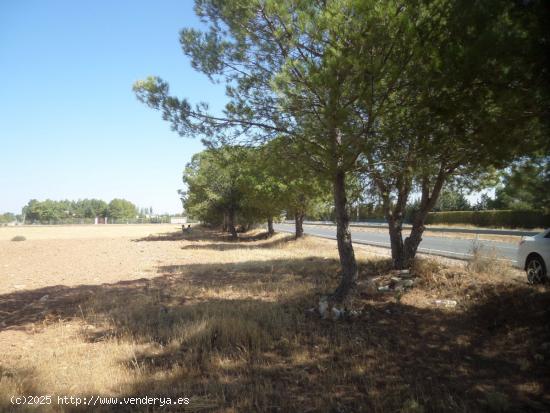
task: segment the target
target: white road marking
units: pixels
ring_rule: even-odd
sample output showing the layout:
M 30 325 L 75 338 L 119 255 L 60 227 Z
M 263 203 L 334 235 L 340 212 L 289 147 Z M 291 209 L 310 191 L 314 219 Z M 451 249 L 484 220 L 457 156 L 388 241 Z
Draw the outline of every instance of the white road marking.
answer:
M 467 253 L 461 253 L 452 251 L 435 249 L 424 248 L 420 247 L 417 251 L 427 254 L 440 255 L 449 254 L 459 256 L 466 258 L 472 257 L 474 255 Z M 381 242 L 359 239 L 361 238 L 356 238 L 355 242 L 360 244 L 369 245 L 375 245 L 382 246 L 387 248 L 391 248 L 391 243 L 385 242 Z M 306 233 L 312 235 L 332 239 L 336 239 L 335 236 L 321 233 L 317 233 L 309 229 Z M 496 257 L 495 260 L 510 262 L 514 263 L 517 260 Z M 294 232 L 291 230 L 282 230 L 288 232 Z M 511 247 L 505 247 L 511 249 L 516 249 Z

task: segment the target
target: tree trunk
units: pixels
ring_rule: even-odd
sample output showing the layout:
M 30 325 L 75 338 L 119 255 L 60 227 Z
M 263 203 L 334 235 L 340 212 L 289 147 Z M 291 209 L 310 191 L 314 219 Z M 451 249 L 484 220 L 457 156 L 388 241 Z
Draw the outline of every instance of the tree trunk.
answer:
M 358 276 L 358 270 L 353 248 L 350 230 L 349 229 L 349 216 L 346 205 L 347 201 L 345 191 L 345 172 L 341 171 L 337 171 L 334 182 L 334 200 L 337 229 L 337 242 L 342 272 L 341 282 L 332 296 L 332 299 L 336 302 L 342 302 L 356 285 Z
M 232 210 L 230 210 L 228 214 L 228 228 L 232 238 L 237 239 L 238 237 L 237 232 L 235 226 L 235 212 Z
M 295 238 L 297 239 L 302 237 L 304 233 L 303 228 L 304 213 L 302 212 L 296 212 L 295 215 Z
M 388 221 L 389 232 L 391 245 L 391 250 L 393 266 L 394 269 L 404 269 L 404 246 L 402 234 L 402 222 L 389 218 Z
M 228 215 L 225 211 L 223 214 L 223 219 L 222 230 L 223 232 L 227 232 L 228 230 Z
M 418 247 L 422 240 L 422 235 L 425 229 L 424 223 L 428 214 L 433 208 L 439 196 L 445 180 L 450 173 L 448 170 L 447 173 L 442 165 L 435 181 L 431 194 L 429 190 L 429 180 L 426 176 L 422 182 L 422 193 L 420 205 L 420 209 L 416 213 L 413 220 L 413 224 L 410 235 L 405 239 L 403 251 L 403 264 L 404 268 L 409 268 L 412 264 L 416 255 Z
M 403 268 L 409 268 L 412 264 L 416 255 L 417 250 L 419 245 L 422 240 L 422 235 L 425 229 L 424 224 L 427 213 L 423 214 L 422 217 L 419 211 L 419 217 L 414 220 L 410 235 L 405 239 L 403 251 Z
M 273 217 L 269 217 L 267 220 L 268 228 L 268 233 L 271 237 L 275 232 L 273 226 Z

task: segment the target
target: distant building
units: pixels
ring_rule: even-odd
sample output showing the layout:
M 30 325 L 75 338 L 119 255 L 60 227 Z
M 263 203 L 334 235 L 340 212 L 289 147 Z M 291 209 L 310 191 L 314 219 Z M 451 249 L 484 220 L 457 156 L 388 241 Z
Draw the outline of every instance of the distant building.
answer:
M 186 224 L 187 222 L 187 217 L 183 216 L 185 217 L 171 217 L 170 219 L 170 223 L 173 224 Z

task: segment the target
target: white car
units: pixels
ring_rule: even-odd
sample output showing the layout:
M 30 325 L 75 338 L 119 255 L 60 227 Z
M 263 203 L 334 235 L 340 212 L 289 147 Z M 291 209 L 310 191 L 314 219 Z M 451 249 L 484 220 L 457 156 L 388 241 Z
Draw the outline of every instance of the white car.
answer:
M 529 283 L 538 283 L 548 281 L 548 268 L 550 264 L 550 229 L 548 229 L 543 232 L 531 237 L 524 237 L 519 244 L 517 259 L 517 266 L 527 272 L 527 278 Z

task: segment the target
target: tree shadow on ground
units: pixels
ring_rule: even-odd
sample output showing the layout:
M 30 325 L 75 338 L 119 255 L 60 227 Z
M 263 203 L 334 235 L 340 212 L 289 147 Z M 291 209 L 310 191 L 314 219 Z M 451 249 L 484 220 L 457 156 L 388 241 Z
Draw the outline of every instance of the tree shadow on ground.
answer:
M 133 240 L 135 242 L 169 241 L 190 241 L 194 242 L 209 241 L 223 241 L 229 243 L 239 243 L 252 242 L 266 240 L 272 237 L 267 231 L 258 233 L 247 234 L 239 233 L 237 239 L 235 239 L 228 233 L 213 229 L 201 227 L 196 227 L 189 230 L 168 232 L 160 234 L 153 234 Z
M 264 237 L 263 234 L 261 238 L 255 237 L 252 239 L 240 239 L 236 241 L 218 242 L 203 244 L 190 244 L 182 247 L 183 250 L 194 249 L 204 249 L 221 251 L 234 250 L 247 250 L 266 248 L 273 248 L 284 244 L 291 241 L 295 240 L 294 236 L 290 235 L 286 235 L 279 237 L 273 238 L 269 241 L 247 246 L 247 243 L 254 241 L 271 239 L 268 237 Z
M 313 256 L 297 259 L 279 259 L 224 263 L 158 266 L 156 277 L 101 285 L 57 286 L 0 295 L 1 330 L 9 329 L 44 328 L 61 320 L 76 320 L 96 327 L 82 331 L 83 340 L 93 343 L 110 340 L 147 344 L 130 359 L 120 361 L 121 366 L 135 372 L 135 380 L 119 391 L 119 396 L 191 397 L 191 403 L 184 411 L 318 412 L 464 412 L 507 411 L 538 412 L 550 410 L 550 325 L 550 291 L 519 284 L 500 286 L 485 284 L 468 293 L 470 297 L 455 310 L 404 304 L 400 294 L 359 294 L 353 304 L 361 313 L 356 319 L 336 322 L 321 319 L 307 310 L 321 294 L 332 290 L 338 282 L 339 265 L 336 260 Z M 360 269 L 362 278 L 377 276 L 389 270 L 389 260 L 362 262 Z M 118 406 L 97 407 L 95 411 L 182 411 L 182 407 Z M 65 411 L 87 411 L 85 407 L 69 407 Z M 36 394 L 47 393 L 49 389 L 32 389 Z M 7 404 L 0 409 L 13 411 L 15 407 Z
M 213 231 L 190 231 L 174 231 L 158 234 L 152 234 L 145 237 L 139 238 L 132 240 L 135 242 L 146 242 L 169 241 L 194 241 L 215 240 L 219 240 L 219 235 Z

